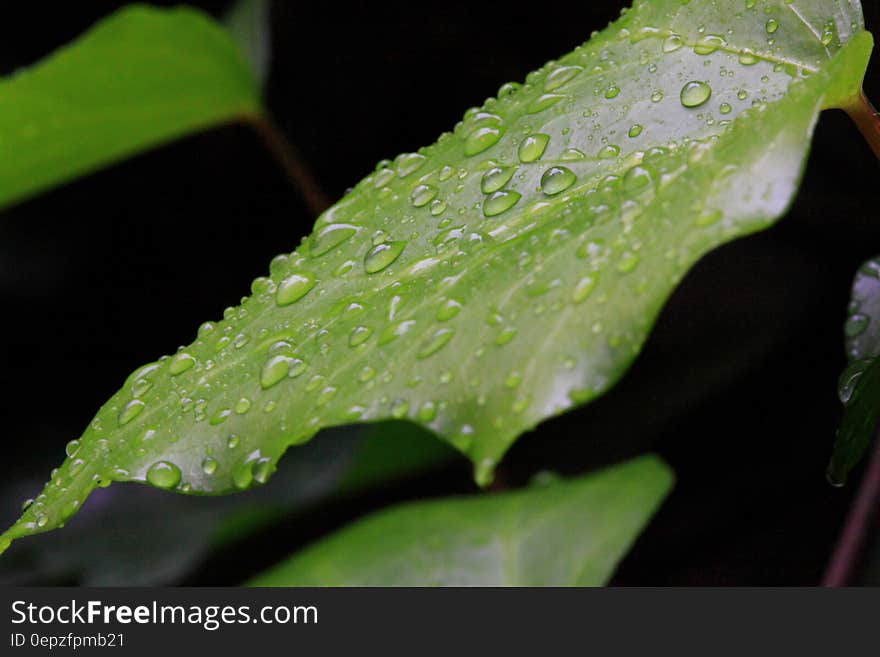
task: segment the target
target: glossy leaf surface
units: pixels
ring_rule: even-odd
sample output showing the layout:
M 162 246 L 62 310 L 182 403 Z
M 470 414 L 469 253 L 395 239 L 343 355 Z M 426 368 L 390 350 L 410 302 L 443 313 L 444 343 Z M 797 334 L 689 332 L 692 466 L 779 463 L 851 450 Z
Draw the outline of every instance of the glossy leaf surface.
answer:
M 673 480 L 672 472 L 656 457 L 643 457 L 575 480 L 553 482 L 514 492 L 475 497 L 434 500 L 400 506 L 372 515 L 318 542 L 250 582 L 256 586 L 599 586 L 607 583 L 617 565 L 669 491 Z
M 6 153 L 15 154 L 0 160 L 0 208 L 123 158 L 197 130 L 260 114 L 257 84 L 236 44 L 225 30 L 201 12 L 186 8 L 164 10 L 134 5 L 109 16 L 66 47 L 0 81 L 0 143 Z
M 845 104 L 857 93 L 872 46 L 857 3 L 838 0 L 746 2 L 742 0 L 643 1 L 586 44 L 528 76 L 524 85 L 509 84 L 430 147 L 383 162 L 316 223 L 313 233 L 293 252 L 273 259 L 268 276 L 253 281 L 252 295 L 218 321 L 203 324 L 194 343 L 135 372 L 100 411 L 38 500 L 5 535 L 5 540 L 58 527 L 101 481 L 139 481 L 182 492 L 225 493 L 266 481 L 286 448 L 309 440 L 319 428 L 359 421 L 409 419 L 437 433 L 473 459 L 479 482 L 489 482 L 495 464 L 517 436 L 544 419 L 599 396 L 617 381 L 638 353 L 665 299 L 694 262 L 717 245 L 771 225 L 786 209 L 795 193 L 819 110 Z

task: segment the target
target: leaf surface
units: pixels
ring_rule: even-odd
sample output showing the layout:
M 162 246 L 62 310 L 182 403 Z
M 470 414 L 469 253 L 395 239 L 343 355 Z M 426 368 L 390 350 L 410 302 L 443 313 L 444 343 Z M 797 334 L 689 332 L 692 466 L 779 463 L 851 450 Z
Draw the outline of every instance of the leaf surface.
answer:
M 268 276 L 253 281 L 251 295 L 219 321 L 203 324 L 194 343 L 135 372 L 100 411 L 37 501 L 4 536 L 6 540 L 59 526 L 101 480 L 138 481 L 183 492 L 226 493 L 266 481 L 286 448 L 309 440 L 320 428 L 352 422 L 406 419 L 432 430 L 473 459 L 479 483 L 488 483 L 496 463 L 515 438 L 544 419 L 601 395 L 619 379 L 638 353 L 664 301 L 691 266 L 706 252 L 731 239 L 768 227 L 786 210 L 796 190 L 819 110 L 848 103 L 858 92 L 872 45 L 856 1 L 661 0 L 640 3 L 582 47 L 528 75 L 524 85 L 508 84 L 430 147 L 384 162 L 317 220 L 313 233 L 294 252 L 274 258 Z
M 24 68 L 0 81 L 0 142 L 5 152 L 15 155 L 0 159 L 0 207 L 4 207 L 123 158 L 194 131 L 261 114 L 257 84 L 234 41 L 225 30 L 201 12 L 186 8 L 163 10 L 136 5 L 121 10 L 100 21 L 81 37 L 31 67 Z
M 371 515 L 318 542 L 249 582 L 255 586 L 600 586 L 607 583 L 619 563 L 669 491 L 673 480 L 671 470 L 656 457 L 643 457 L 581 478 L 511 492 L 483 496 L 434 500 L 403 505 Z
M 880 324 L 880 258 L 876 257 L 864 262 L 854 278 L 847 319 L 844 324 L 845 348 L 849 362 L 839 380 L 838 392 L 844 411 L 828 470 L 828 480 L 837 485 L 844 484 L 850 471 L 858 464 L 876 434 L 880 417 Z

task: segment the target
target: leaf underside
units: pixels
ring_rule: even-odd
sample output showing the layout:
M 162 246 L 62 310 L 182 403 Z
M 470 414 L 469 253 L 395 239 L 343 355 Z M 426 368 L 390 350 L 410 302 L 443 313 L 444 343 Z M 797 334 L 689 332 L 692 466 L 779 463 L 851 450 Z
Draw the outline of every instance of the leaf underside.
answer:
M 872 45 L 856 1 L 663 0 L 639 3 L 582 47 L 530 74 L 523 85 L 508 84 L 430 147 L 385 161 L 317 221 L 313 232 L 293 253 L 274 258 L 269 276 L 253 281 L 251 295 L 217 321 L 203 324 L 194 343 L 135 372 L 102 408 L 37 500 L 0 541 L 59 527 L 100 481 L 138 481 L 190 493 L 227 493 L 265 481 L 287 447 L 309 440 L 321 427 L 394 418 L 420 423 L 472 458 L 479 483 L 489 482 L 495 464 L 516 437 L 542 420 L 599 396 L 614 384 L 637 355 L 666 297 L 702 254 L 725 242 L 768 226 L 784 212 L 795 193 L 819 110 L 844 104 L 858 91 Z
M 848 364 L 839 380 L 838 392 L 845 409 L 827 472 L 829 480 L 836 485 L 844 485 L 849 473 L 860 461 L 876 433 L 880 416 L 880 332 L 880 256 L 864 262 L 854 278 L 847 318 L 844 324 L 845 346 Z
M 4 207 L 123 158 L 191 132 L 241 118 L 258 116 L 261 112 L 257 84 L 240 51 L 227 32 L 201 12 L 186 8 L 159 10 L 145 6 L 132 6 L 110 15 L 72 43 L 33 66 L 25 68 L 0 81 L 0 145 L 15 156 L 0 159 L 0 207 Z
M 256 586 L 603 586 L 672 487 L 673 475 L 666 465 L 655 457 L 644 457 L 577 479 L 501 494 L 436 500 L 403 505 L 372 515 L 314 544 L 249 582 Z

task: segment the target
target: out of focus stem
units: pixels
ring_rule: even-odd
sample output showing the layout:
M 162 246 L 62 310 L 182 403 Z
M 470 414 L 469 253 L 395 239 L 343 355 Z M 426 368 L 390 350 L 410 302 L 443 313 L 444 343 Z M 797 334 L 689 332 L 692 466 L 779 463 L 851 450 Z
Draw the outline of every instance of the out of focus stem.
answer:
M 879 160 L 880 158 L 880 115 L 862 89 L 858 96 L 847 106 L 843 108 L 855 123 Z
M 264 145 L 272 155 L 294 187 L 300 192 L 307 206 L 314 216 L 318 215 L 331 205 L 330 200 L 322 190 L 310 170 L 291 143 L 275 124 L 271 118 L 265 115 L 242 117 L 242 121 L 253 128 L 261 139 Z

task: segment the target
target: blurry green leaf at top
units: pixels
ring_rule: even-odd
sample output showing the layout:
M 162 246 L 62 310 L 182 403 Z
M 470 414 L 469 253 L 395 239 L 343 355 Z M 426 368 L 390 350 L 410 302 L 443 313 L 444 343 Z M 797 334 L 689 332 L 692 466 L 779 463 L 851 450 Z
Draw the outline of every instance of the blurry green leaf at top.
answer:
M 36 500 L 0 539 L 0 550 L 15 538 L 52 530 L 65 522 L 101 482 L 136 481 L 179 492 L 219 494 L 266 483 L 284 452 L 311 439 L 320 429 L 349 423 L 405 419 L 427 428 L 470 458 L 479 484 L 488 484 L 500 459 L 519 436 L 542 421 L 597 398 L 615 385 L 638 355 L 666 299 L 695 262 L 720 244 L 771 226 L 786 211 L 797 189 L 818 115 L 823 108 L 849 106 L 858 95 L 874 40 L 865 32 L 859 3 L 833 0 L 766 0 L 754 5 L 738 0 L 641 0 L 620 19 L 571 52 L 501 89 L 428 147 L 381 162 L 339 202 L 319 217 L 311 235 L 273 259 L 241 304 L 202 325 L 189 345 L 138 368 L 102 407 Z
M 840 378 L 838 387 L 839 397 L 844 406 L 844 411 L 828 470 L 828 478 L 834 484 L 841 485 L 845 482 L 850 471 L 858 464 L 877 432 L 880 419 L 880 335 L 880 257 L 875 257 L 865 262 L 859 269 L 854 279 L 847 316 L 844 324 L 845 350 L 849 362 Z
M 371 515 L 318 542 L 249 582 L 255 586 L 599 586 L 608 582 L 615 569 L 670 490 L 674 479 L 671 470 L 660 460 L 649 455 L 576 479 L 533 485 L 523 490 L 473 497 L 442 499 L 406 504 Z
M 0 207 L 4 207 L 126 157 L 197 130 L 240 119 L 252 119 L 260 115 L 259 91 L 253 73 L 229 33 L 204 13 L 190 8 L 160 9 L 137 5 L 119 11 L 100 21 L 79 38 L 35 64 L 0 80 L 0 142 L 5 152 L 15 155 L 0 159 Z
M 255 78 L 263 88 L 268 77 L 271 55 L 270 0 L 239 0 L 232 5 L 224 18 L 224 24 L 234 39 L 243 55 L 248 62 Z

